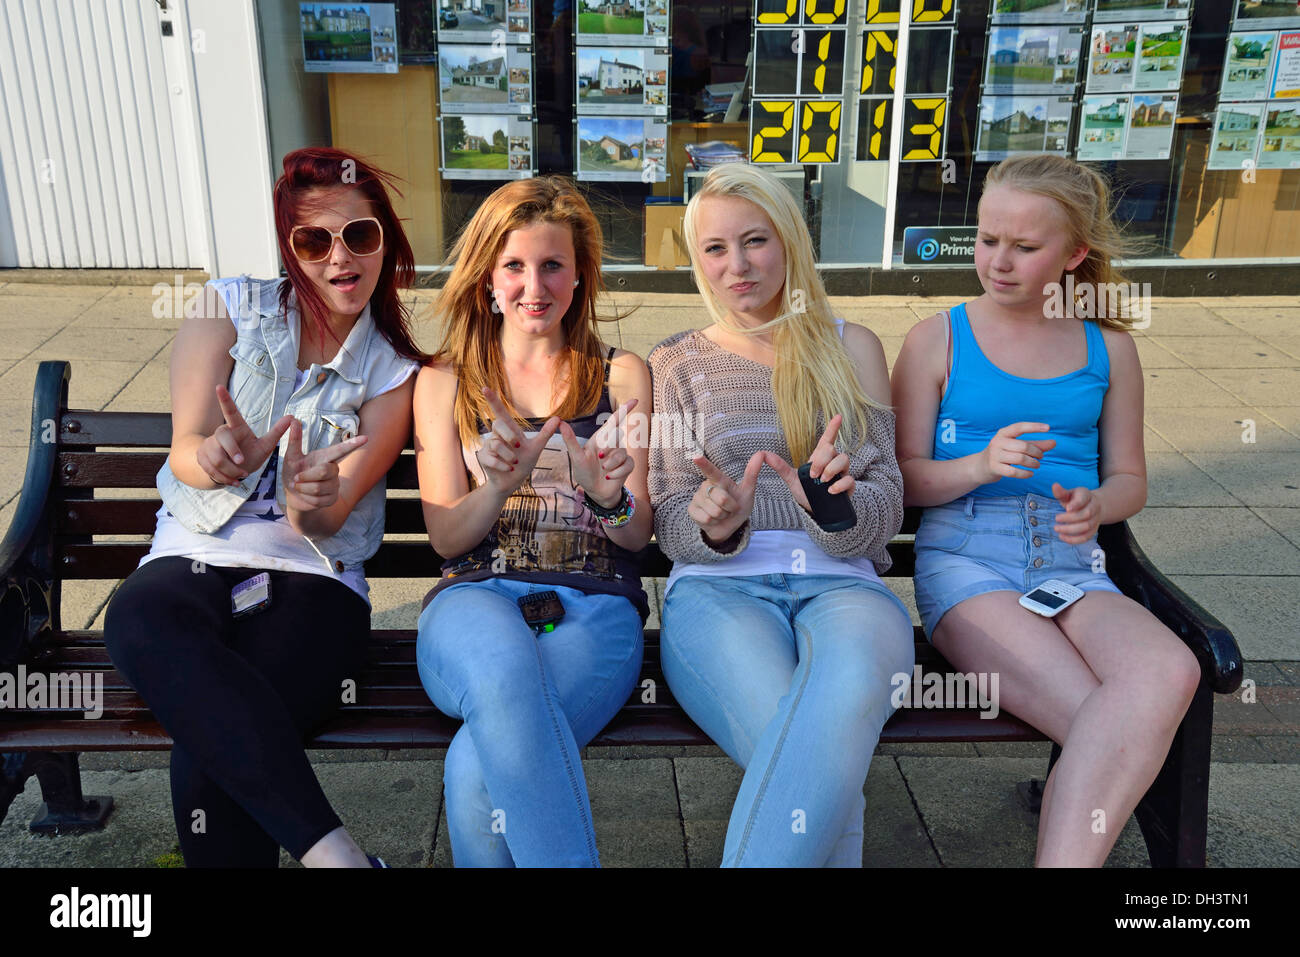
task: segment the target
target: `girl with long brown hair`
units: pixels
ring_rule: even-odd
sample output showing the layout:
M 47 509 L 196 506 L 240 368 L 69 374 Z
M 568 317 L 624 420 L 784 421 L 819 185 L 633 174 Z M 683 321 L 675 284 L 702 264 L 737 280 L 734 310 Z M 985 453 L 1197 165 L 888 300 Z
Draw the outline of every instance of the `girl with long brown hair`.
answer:
M 454 266 L 434 308 L 445 329 L 435 361 L 420 372 L 415 389 L 416 450 L 422 501 L 431 545 L 447 561 L 420 617 L 417 660 L 421 680 L 437 708 L 464 721 L 445 757 L 444 787 L 454 860 L 458 866 L 597 866 L 599 861 L 579 751 L 625 703 L 639 674 L 646 603 L 633 553 L 647 545 L 653 524 L 646 489 L 647 453 L 644 442 L 625 448 L 619 436 L 631 412 L 649 414 L 650 376 L 641 358 L 601 343 L 597 323 L 602 237 L 590 208 L 572 183 L 556 176 L 510 182 L 492 194 L 467 225 L 451 255 Z

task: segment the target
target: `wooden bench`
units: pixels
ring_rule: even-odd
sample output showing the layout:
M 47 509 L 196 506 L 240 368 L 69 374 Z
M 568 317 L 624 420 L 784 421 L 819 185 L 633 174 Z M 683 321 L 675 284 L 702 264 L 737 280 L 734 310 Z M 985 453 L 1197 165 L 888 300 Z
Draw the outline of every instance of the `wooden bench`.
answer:
M 21 497 L 9 532 L 0 544 L 0 672 L 103 674 L 103 716 L 87 721 L 80 711 L 0 709 L 0 747 L 4 760 L 0 791 L 0 821 L 32 773 L 39 779 L 46 805 L 31 829 L 48 834 L 101 828 L 112 798 L 82 796 L 76 753 L 80 751 L 169 749 L 172 741 L 109 661 L 100 633 L 64 628 L 60 615 L 60 583 L 72 580 L 118 580 L 130 574 L 148 544 L 104 540 L 108 537 L 152 534 L 158 498 L 95 498 L 95 492 L 152 488 L 170 442 L 170 416 L 158 413 L 110 413 L 66 409 L 70 365 L 48 360 L 37 369 L 31 445 Z M 1136 811 L 1154 866 L 1205 866 L 1212 693 L 1231 693 L 1241 684 L 1241 657 L 1231 633 L 1153 569 L 1123 523 L 1100 530 L 1108 572 L 1125 593 L 1147 606 L 1194 650 L 1202 666 L 1202 681 L 1159 777 Z M 421 687 L 414 664 L 415 630 L 373 631 L 367 669 L 354 704 L 344 705 L 307 743 L 312 748 L 445 748 L 458 724 L 434 709 Z M 647 630 L 641 687 L 591 746 L 711 744 L 675 703 L 659 668 L 658 630 Z M 386 542 L 366 567 L 369 578 L 434 578 L 440 562 L 427 543 L 419 501 L 408 492 L 418 487 L 413 456 L 408 448 L 388 475 Z M 900 709 L 883 729 L 882 743 L 934 742 L 1044 741 L 1044 736 L 1004 711 L 988 720 L 973 708 Z M 910 577 L 914 565 L 910 537 L 891 542 L 892 576 Z M 916 629 L 917 661 L 925 673 L 952 671 Z M 671 565 L 652 546 L 645 555 L 645 577 L 666 577 Z M 903 532 L 915 531 L 920 511 L 909 508 Z

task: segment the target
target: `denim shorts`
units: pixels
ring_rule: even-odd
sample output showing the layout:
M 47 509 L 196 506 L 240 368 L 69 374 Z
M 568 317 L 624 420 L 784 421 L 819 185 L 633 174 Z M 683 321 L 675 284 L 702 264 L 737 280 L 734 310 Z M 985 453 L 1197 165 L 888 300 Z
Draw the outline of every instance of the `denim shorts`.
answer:
M 1024 496 L 996 497 L 967 496 L 947 504 L 926 509 L 915 537 L 915 598 L 925 634 L 930 639 L 943 614 L 964 600 L 991 591 L 1012 591 L 1023 594 L 1053 577 L 1086 591 L 1120 592 L 1105 573 L 1105 559 L 1095 537 L 1079 545 L 1062 543 L 1054 531 L 1055 517 L 1065 510 L 1055 498 L 1030 493 Z

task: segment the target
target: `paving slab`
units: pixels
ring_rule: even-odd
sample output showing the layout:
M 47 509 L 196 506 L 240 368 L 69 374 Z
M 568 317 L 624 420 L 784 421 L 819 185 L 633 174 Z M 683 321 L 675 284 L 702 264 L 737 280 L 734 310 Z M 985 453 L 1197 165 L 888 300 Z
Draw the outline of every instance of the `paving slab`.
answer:
M 1300 659 L 1300 622 L 1297 618 L 1297 597 L 1300 593 L 1300 577 L 1255 575 L 1171 575 L 1171 580 L 1199 604 L 1222 622 L 1234 634 L 1245 660 Z
M 1300 360 L 1300 335 L 1293 333 L 1289 335 L 1259 335 L 1257 338 L 1268 346 L 1292 357 L 1294 363 Z
M 0 324 L 12 328 L 48 328 L 66 325 L 84 312 L 100 298 L 100 291 L 92 289 L 82 294 L 15 294 L 13 287 L 9 287 L 0 298 Z
M 1159 339 L 1170 337 L 1224 336 L 1239 335 L 1241 330 L 1217 315 L 1207 307 L 1196 302 L 1166 297 L 1152 300 L 1150 326 L 1142 331 L 1148 336 Z
M 1155 368 L 1187 368 L 1188 364 L 1159 342 L 1148 337 L 1136 337 L 1135 341 L 1142 369 Z
M 1260 764 L 1272 763 L 1273 759 L 1260 742 L 1269 739 L 1247 735 L 1227 735 L 1215 733 L 1211 739 L 1211 761 L 1218 763 L 1243 763 Z
M 1263 569 L 1274 575 L 1300 575 L 1300 550 L 1245 508 L 1148 508 L 1128 520 L 1138 542 L 1160 571 L 1166 575 L 1252 575 Z
M 1259 689 L 1258 699 L 1267 709 L 1293 732 L 1300 731 L 1300 688 L 1288 687 L 1267 687 Z
M 0 825 L 0 867 L 80 867 L 93 868 L 158 866 L 159 860 L 171 854 L 178 847 L 172 813 L 168 770 L 155 769 L 130 772 L 121 770 L 83 771 L 81 777 L 83 792 L 86 796 L 106 795 L 114 799 L 113 809 L 104 829 L 95 833 L 49 837 L 34 835 L 27 827 L 37 815 L 42 803 L 40 787 L 35 777 L 30 778 L 23 793 L 15 798 L 4 821 Z
M 1295 307 L 1294 300 L 1286 306 L 1235 305 L 1242 302 L 1257 303 L 1257 298 L 1225 299 L 1225 305 L 1210 306 L 1212 313 L 1255 336 L 1294 335 L 1300 327 L 1300 310 Z
M 1263 370 L 1235 369 L 1206 369 L 1200 371 L 1210 381 L 1242 402 L 1255 406 L 1300 406 L 1300 368 L 1277 368 Z M 1204 404 L 1209 397 L 1208 391 L 1199 404 Z
M 1295 357 L 1267 344 L 1255 337 L 1238 332 L 1231 336 L 1171 336 L 1161 340 L 1161 344 L 1172 353 L 1194 368 L 1235 368 L 1258 369 L 1274 367 L 1293 367 L 1298 363 Z
M 141 412 L 171 412 L 169 365 L 165 362 L 155 360 L 147 363 L 132 377 L 105 407 L 106 411 Z
M 416 630 L 423 599 L 436 580 L 431 578 L 406 578 L 390 579 L 376 578 L 369 581 L 372 611 L 371 626 L 374 630 L 406 629 Z
M 1257 407 L 1264 415 L 1291 434 L 1300 436 L 1300 406 L 1277 406 L 1268 405 Z
M 1246 505 L 1277 507 L 1300 507 L 1300 456 L 1294 452 L 1264 451 L 1205 452 L 1186 451 L 1186 457 Z
M 834 314 L 849 321 L 862 325 L 880 337 L 891 336 L 904 337 L 920 320 L 913 311 L 903 305 L 896 307 L 888 308 L 853 306 L 838 307 L 834 309 Z
M 684 867 L 686 863 L 683 833 L 675 788 L 673 763 L 669 758 L 654 759 L 590 759 L 583 762 L 601 862 L 604 867 Z
M 16 502 L 21 490 L 26 468 L 28 449 L 26 443 L 20 446 L 0 446 L 0 503 Z
M 1147 449 L 1146 455 L 1148 482 L 1147 508 L 1166 506 L 1176 507 L 1195 506 L 1239 506 L 1243 504 L 1181 453 L 1173 451 L 1164 452 Z
M 108 295 L 93 304 L 77 316 L 68 326 L 73 329 L 96 329 L 102 331 L 114 331 L 133 329 L 165 330 L 174 333 L 180 326 L 186 314 L 186 298 L 182 298 L 178 305 L 169 294 L 160 299 L 152 296 L 127 297 Z
M 14 360 L 23 358 L 54 336 L 59 331 L 59 327 L 52 326 L 15 327 L 6 322 L 0 322 L 0 360 Z
M 1216 735 L 1269 737 L 1284 735 L 1292 731 L 1279 717 L 1271 712 L 1262 702 L 1263 687 L 1249 688 L 1244 686 L 1232 695 L 1215 695 L 1213 706 L 1214 718 L 1214 730 Z
M 330 763 L 316 763 L 313 767 L 323 791 L 350 834 L 366 852 L 380 856 L 392 867 L 426 867 L 432 865 L 435 828 L 441 806 L 442 760 Z M 281 867 L 300 867 L 282 850 Z
M 1300 509 L 1294 508 L 1270 507 L 1255 507 L 1250 510 L 1262 519 L 1271 527 L 1283 535 L 1293 544 L 1300 546 Z
M 1175 406 L 1190 407 L 1244 405 L 1245 401 L 1207 376 L 1202 370 L 1187 368 L 1144 369 L 1144 409 Z M 1229 373 L 1248 370 L 1225 370 Z
M 1286 430 L 1258 410 L 1234 404 L 1227 406 L 1156 407 L 1145 410 L 1144 421 L 1173 446 L 1183 452 L 1202 451 L 1234 453 L 1288 452 L 1300 467 L 1300 438 Z
M 93 627 L 94 623 L 100 619 L 118 582 L 113 580 L 74 580 L 62 582 L 60 603 L 62 627 L 66 629 L 85 629 Z
M 1264 753 L 1275 763 L 1286 764 L 1300 764 L 1300 735 L 1280 735 L 1276 736 L 1261 736 L 1255 739 Z
M 144 362 L 154 358 L 174 335 L 174 329 L 119 328 L 108 333 L 103 329 L 91 327 L 69 326 L 48 340 L 32 353 L 33 357 L 42 359 L 83 360 L 124 360 Z
M 1144 448 L 1147 453 L 1157 452 L 1174 453 L 1178 449 L 1148 425 L 1144 425 L 1143 434 Z
M 1209 786 L 1209 806 L 1207 862 L 1210 867 L 1300 867 L 1300 815 L 1296 814 L 1296 794 L 1300 792 L 1300 765 L 1294 764 L 1232 765 L 1229 773 L 1223 766 L 1212 765 Z
M 1038 816 L 1024 809 L 1015 794 L 1016 784 L 1034 778 L 1042 779 L 1046 769 L 1042 762 L 1033 758 L 985 757 L 976 761 L 943 757 L 901 757 L 897 761 L 943 867 L 1032 867 L 1037 843 Z M 1135 821 L 1127 821 L 1106 864 L 1112 867 L 1145 867 L 1148 863 L 1145 847 Z

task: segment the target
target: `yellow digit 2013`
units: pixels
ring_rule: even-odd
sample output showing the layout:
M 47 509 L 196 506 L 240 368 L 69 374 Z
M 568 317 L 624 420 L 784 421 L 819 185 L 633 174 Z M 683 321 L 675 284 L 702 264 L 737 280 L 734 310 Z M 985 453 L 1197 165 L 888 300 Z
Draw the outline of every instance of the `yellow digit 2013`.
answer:
M 774 119 L 781 125 L 760 127 L 753 137 L 751 149 L 751 161 L 757 163 L 790 163 L 791 159 L 795 102 L 788 101 L 753 101 L 754 123 Z
M 833 0 L 829 3 L 824 1 L 820 4 L 823 8 L 822 12 L 818 12 L 819 0 L 805 0 L 804 14 L 807 22 L 818 24 L 833 24 L 843 22 L 847 0 Z M 832 8 L 830 12 L 825 11 L 826 6 Z
M 905 122 L 906 134 L 904 141 L 904 149 L 903 160 L 930 160 L 939 159 L 947 102 L 945 98 L 909 98 L 906 102 Z M 914 115 L 917 120 L 921 120 L 923 114 L 929 114 L 920 122 L 913 122 Z M 917 138 L 922 141 L 915 146 L 910 146 Z
M 873 89 L 875 82 L 877 69 L 884 64 L 877 61 L 887 59 L 889 63 L 888 82 L 888 92 L 894 91 L 896 64 L 895 52 L 897 40 L 895 32 L 874 30 L 866 32 L 864 40 L 864 60 L 861 87 L 860 92 L 864 94 L 874 92 L 887 92 Z
M 798 6 L 798 0 L 786 0 L 786 8 L 784 14 L 772 11 L 759 13 L 757 19 L 760 24 L 785 24 L 790 22 L 795 19 Z
M 912 11 L 912 23 L 920 23 L 939 22 L 947 18 L 952 9 L 953 0 L 913 0 Z M 938 9 L 932 8 L 931 4 L 938 4 Z
M 802 106 L 798 155 L 797 163 L 834 163 L 838 161 L 838 139 L 842 104 L 838 101 L 805 101 Z M 812 149 L 812 136 L 809 132 L 820 115 L 827 119 L 828 129 L 822 131 L 822 141 L 818 149 Z

